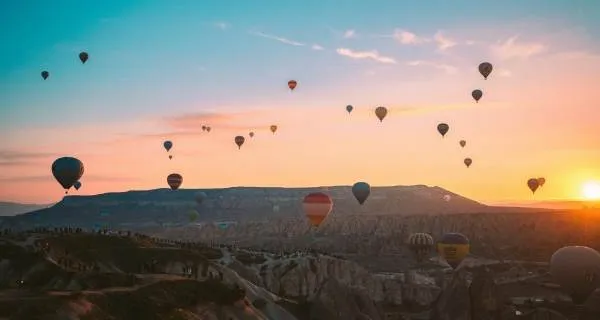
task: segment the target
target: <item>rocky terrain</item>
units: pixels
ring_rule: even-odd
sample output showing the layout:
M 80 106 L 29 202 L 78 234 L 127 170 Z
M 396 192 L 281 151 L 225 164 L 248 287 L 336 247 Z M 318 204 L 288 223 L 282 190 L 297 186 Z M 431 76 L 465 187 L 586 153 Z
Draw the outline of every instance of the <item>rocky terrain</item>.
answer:
M 9 202 L 0 202 L 0 216 L 13 216 L 19 214 L 25 213 L 49 207 L 49 205 L 28 204 L 24 204 Z

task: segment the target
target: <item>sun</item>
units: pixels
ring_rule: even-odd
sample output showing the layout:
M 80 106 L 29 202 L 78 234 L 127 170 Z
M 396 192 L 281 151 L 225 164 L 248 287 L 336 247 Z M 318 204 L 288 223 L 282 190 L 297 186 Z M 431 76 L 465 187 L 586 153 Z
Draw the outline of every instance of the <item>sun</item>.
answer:
M 582 193 L 583 197 L 587 200 L 600 200 L 600 183 L 595 181 L 591 181 L 586 183 L 582 186 Z

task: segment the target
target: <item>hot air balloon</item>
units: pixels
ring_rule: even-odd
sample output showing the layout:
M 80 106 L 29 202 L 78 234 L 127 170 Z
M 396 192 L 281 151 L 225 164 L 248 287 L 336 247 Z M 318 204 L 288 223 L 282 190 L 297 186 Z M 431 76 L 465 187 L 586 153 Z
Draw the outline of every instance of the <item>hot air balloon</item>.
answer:
M 480 73 L 486 80 L 489 75 L 490 75 L 493 69 L 493 67 L 491 63 L 487 62 L 483 62 L 479 65 L 478 69 Z
M 167 181 L 168 184 L 172 190 L 177 190 L 181 186 L 183 179 L 181 175 L 176 173 L 173 173 L 169 175 L 168 174 Z
M 535 193 L 535 192 L 538 188 L 539 187 L 539 183 L 538 179 L 532 178 L 527 181 L 527 184 L 529 188 L 532 192 L 534 195 Z
M 79 58 L 83 64 L 85 64 L 89 57 L 88 53 L 86 52 L 83 52 L 79 53 Z
M 444 195 L 443 198 L 444 201 L 449 202 L 451 200 L 451 196 L 449 195 Z
M 207 127 L 204 125 L 201 126 L 202 131 L 206 131 Z
M 82 185 L 80 181 L 76 181 L 73 185 L 73 187 L 77 190 L 79 190 Z
M 600 253 L 592 248 L 581 246 L 568 246 L 557 250 L 552 256 L 550 260 L 550 272 L 555 281 L 561 286 L 564 291 L 570 295 L 575 304 L 580 305 L 584 303 L 590 295 L 600 284 Z
M 272 125 L 270 126 L 270 130 L 274 135 L 276 131 L 277 131 L 278 127 L 277 125 L 276 125 Z
M 302 205 L 305 213 L 311 225 L 317 227 L 319 226 L 332 210 L 333 206 L 333 202 L 331 198 L 326 194 L 321 192 L 315 192 L 307 195 L 304 199 Z
M 382 106 L 380 106 L 375 109 L 375 114 L 380 121 L 381 123 L 383 120 L 386 116 L 388 112 L 387 108 Z
M 208 127 L 207 125 L 206 130 L 208 133 L 211 131 L 211 127 L 209 126 Z
M 481 98 L 483 94 L 483 92 L 479 89 L 477 89 L 472 91 L 472 96 L 475 101 L 478 102 Z
M 437 125 L 437 130 L 444 138 L 445 134 L 449 131 L 449 125 L 445 123 L 441 123 Z
M 199 213 L 195 210 L 191 210 L 188 214 L 189 221 L 192 222 L 196 221 L 198 219 L 199 215 Z
M 434 241 L 430 234 L 424 233 L 414 233 L 409 236 L 408 241 L 409 248 L 414 255 L 416 259 L 419 263 L 426 259 L 429 255 L 434 245 Z
M 52 172 L 55 178 L 64 189 L 66 194 L 68 189 L 72 187 L 82 176 L 84 172 L 84 167 L 83 163 L 79 160 L 75 158 L 71 157 L 62 157 L 54 161 L 51 167 Z
M 460 143 L 460 146 L 464 148 L 466 144 L 466 141 L 464 140 L 460 140 L 459 145 Z
M 468 169 L 472 163 L 472 159 L 470 158 L 465 158 L 464 160 L 464 164 L 465 164 Z
M 537 179 L 538 181 L 539 187 L 543 187 L 546 181 L 544 177 L 541 177 Z
M 195 194 L 195 200 L 199 206 L 200 205 L 201 205 L 206 198 L 207 198 L 207 194 L 203 192 L 200 191 Z
M 49 77 L 49 72 L 47 71 L 43 71 L 42 70 L 41 75 L 44 81 L 45 80 Z
M 235 144 L 238 146 L 238 149 L 241 149 L 241 147 L 244 143 L 245 142 L 245 138 L 242 136 L 236 136 L 234 139 Z
M 347 105 L 346 107 L 346 111 L 349 113 L 351 113 L 353 110 L 353 106 L 351 105 Z
M 254 137 L 254 132 L 249 132 L 249 137 L 252 138 Z
M 163 146 L 167 152 L 169 152 L 173 145 L 173 143 L 171 141 L 167 140 L 168 141 L 164 141 Z
M 438 251 L 441 257 L 445 259 L 448 264 L 455 270 L 458 266 L 469 253 L 470 249 L 469 241 L 467 237 L 460 233 L 445 233 L 437 245 Z
M 289 82 L 288 80 L 288 85 L 289 89 L 293 91 L 296 87 L 297 85 L 297 81 L 295 80 L 290 80 Z
M 365 182 L 358 182 L 354 184 L 352 188 L 352 192 L 354 196 L 361 206 L 366 201 L 370 194 L 371 188 L 369 184 Z

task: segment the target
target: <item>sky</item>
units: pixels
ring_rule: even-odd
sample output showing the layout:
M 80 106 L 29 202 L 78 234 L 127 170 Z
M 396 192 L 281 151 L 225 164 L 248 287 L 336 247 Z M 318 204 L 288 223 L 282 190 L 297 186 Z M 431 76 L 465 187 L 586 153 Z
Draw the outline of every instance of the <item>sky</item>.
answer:
M 59 201 L 65 193 L 51 174 L 51 163 L 60 156 L 75 156 L 86 165 L 81 189 L 73 194 L 88 194 L 167 187 L 166 175 L 176 172 L 184 176 L 182 188 L 205 188 L 239 186 L 306 186 L 349 185 L 362 180 L 374 186 L 423 184 L 440 187 L 485 203 L 582 198 L 581 186 L 590 181 L 600 181 L 600 22 L 600 2 L 592 0 L 418 1 L 374 0 L 340 2 L 336 0 L 278 1 L 259 0 L 95 1 L 4 1 L 0 6 L 0 30 L 0 57 L 0 201 L 43 203 Z M 533 195 L 525 184 L 530 177 L 546 177 L 546 185 Z M 495 65 L 487 81 L 479 74 L 476 67 L 485 60 Z M 390 111 L 382 123 L 373 115 L 376 106 L 385 106 Z M 451 126 L 443 139 L 435 129 L 441 121 Z M 162 146 L 164 140 L 173 140 L 172 161 Z M 470 97 L 473 89 L 481 89 L 484 94 L 478 104 Z M 247 136 L 240 151 L 233 142 L 236 135 Z M 89 59 L 84 65 L 77 59 L 79 51 L 89 52 Z M 297 80 L 298 87 L 291 93 L 286 84 L 291 79 Z M 468 170 L 462 162 L 466 156 L 474 159 Z M 44 82 L 39 72 L 46 70 L 51 74 Z M 268 129 L 273 123 L 279 126 L 274 136 Z M 201 125 L 211 126 L 211 133 L 202 132 Z M 349 104 L 355 107 L 350 115 L 344 108 Z M 461 139 L 468 141 L 464 149 L 458 145 Z

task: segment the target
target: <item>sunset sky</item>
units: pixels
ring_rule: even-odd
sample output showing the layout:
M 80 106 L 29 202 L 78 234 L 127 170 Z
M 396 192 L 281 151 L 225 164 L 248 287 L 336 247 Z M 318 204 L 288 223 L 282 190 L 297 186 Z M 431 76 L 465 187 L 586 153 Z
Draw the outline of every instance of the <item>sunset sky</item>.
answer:
M 286 1 L 253 0 L 101 1 L 6 1 L 0 9 L 0 64 L 0 201 L 47 203 L 60 200 L 64 192 L 51 174 L 50 165 L 59 156 L 75 156 L 86 164 L 82 188 L 73 195 L 167 187 L 166 176 L 174 172 L 184 175 L 182 189 L 239 186 L 304 186 L 347 185 L 363 180 L 374 186 L 423 184 L 436 185 L 485 203 L 580 198 L 582 184 L 600 179 L 600 2 L 591 0 L 417 1 L 380 0 L 358 1 L 324 0 Z M 527 187 L 527 178 L 544 176 L 548 183 L 533 196 Z M 495 66 L 487 81 L 478 73 L 477 65 L 486 60 Z M 386 106 L 390 113 L 381 124 L 373 113 L 378 105 Z M 451 129 L 444 139 L 435 131 L 438 122 L 447 122 Z M 163 140 L 173 140 L 172 161 L 162 146 Z M 484 97 L 476 104 L 471 97 L 472 89 L 483 89 Z M 236 135 L 246 135 L 246 142 L 239 151 L 233 140 Z M 89 51 L 89 61 L 83 65 L 78 58 L 79 51 Z M 294 93 L 286 87 L 290 78 L 299 81 Z M 474 159 L 470 169 L 463 165 L 465 156 Z M 46 82 L 39 76 L 42 69 L 51 72 Z M 280 127 L 274 136 L 268 130 L 271 123 Z M 344 109 L 348 103 L 356 107 L 350 116 Z M 213 127 L 210 133 L 201 132 L 202 124 Z M 464 149 L 458 145 L 461 138 L 468 142 Z M 248 139 L 248 131 L 256 131 L 254 139 Z

